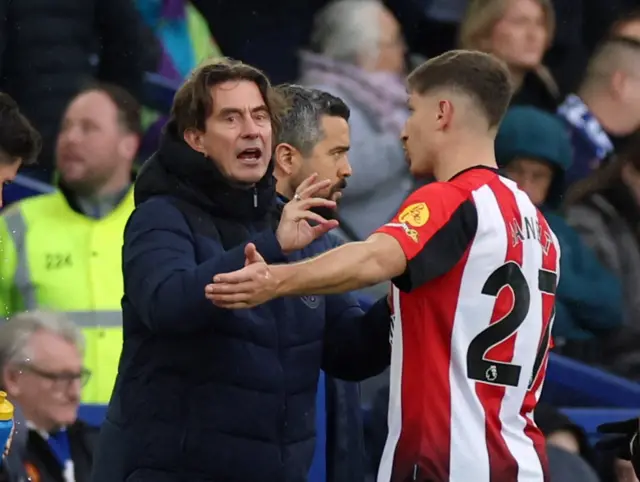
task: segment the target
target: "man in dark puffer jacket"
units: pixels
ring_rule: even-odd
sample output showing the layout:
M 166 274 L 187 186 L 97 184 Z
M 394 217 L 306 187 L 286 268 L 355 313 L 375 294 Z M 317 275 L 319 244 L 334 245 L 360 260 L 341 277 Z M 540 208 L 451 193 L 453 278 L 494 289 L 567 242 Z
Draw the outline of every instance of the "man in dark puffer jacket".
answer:
M 131 0 L 0 0 L 0 89 L 13 97 L 43 136 L 43 150 L 38 167 L 51 169 L 53 164 L 53 152 L 62 115 L 67 105 L 85 83 L 93 78 L 121 86 L 137 96 L 141 93 L 143 66 L 149 47 L 141 42 L 141 23 Z M 92 62 L 93 55 L 98 62 Z
M 268 81 L 262 72 L 244 64 L 224 61 L 200 66 L 176 95 L 171 118 L 158 152 L 145 164 L 135 186 L 136 206 L 124 234 L 123 267 L 125 294 L 123 301 L 124 344 L 115 388 L 94 461 L 93 482 L 305 482 L 313 454 L 315 433 L 315 396 L 320 369 L 344 379 L 357 380 L 378 374 L 390 363 L 388 335 L 390 315 L 386 299 L 379 300 L 365 315 L 354 298 L 348 295 L 293 297 L 277 300 L 251 310 L 231 311 L 217 308 L 204 298 L 204 288 L 215 274 L 244 266 L 246 244 L 251 240 L 272 263 L 298 260 L 330 249 L 332 241 L 324 234 L 335 225 L 308 210 L 314 207 L 334 205 L 331 201 L 309 197 L 331 183 L 302 186 L 284 208 L 277 198 L 272 171 L 272 127 L 277 107 Z M 320 222 L 314 228 L 306 220 Z

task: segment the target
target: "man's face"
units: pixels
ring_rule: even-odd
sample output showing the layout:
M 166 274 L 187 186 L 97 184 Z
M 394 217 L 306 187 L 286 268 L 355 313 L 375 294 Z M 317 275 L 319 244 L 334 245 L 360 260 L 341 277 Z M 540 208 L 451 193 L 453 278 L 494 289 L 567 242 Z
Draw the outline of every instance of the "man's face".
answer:
M 408 103 L 410 115 L 406 122 L 401 135 L 407 160 L 412 175 L 419 178 L 427 176 L 433 173 L 435 154 L 438 150 L 441 142 L 438 101 L 433 95 L 421 95 L 411 92 Z
M 614 78 L 619 79 L 616 83 L 618 101 L 624 106 L 624 112 L 625 116 L 628 120 L 628 127 L 625 132 L 621 132 L 620 135 L 629 135 L 640 128 L 640 65 L 635 64 L 631 65 L 626 65 L 618 71 L 617 77 L 614 73 Z M 640 56 L 636 55 L 635 58 L 640 61 Z
M 185 138 L 189 144 L 214 161 L 218 168 L 227 179 L 244 184 L 253 184 L 259 181 L 266 173 L 272 154 L 272 126 L 267 106 L 257 85 L 250 81 L 229 81 L 214 86 L 211 90 L 214 110 L 206 121 L 206 132 L 197 134 L 190 139 L 187 133 Z
M 297 159 L 298 170 L 294 178 L 294 187 L 296 187 L 309 176 L 314 173 L 318 173 L 318 181 L 331 180 L 332 184 L 325 192 L 320 192 L 319 196 L 335 200 L 339 197 L 339 193 L 346 187 L 347 179 L 352 173 L 348 158 L 348 152 L 350 145 L 350 135 L 349 126 L 346 120 L 340 117 L 322 116 L 321 123 L 323 137 L 314 147 L 309 157 Z
M 382 8 L 379 15 L 380 40 L 378 46 L 379 52 L 375 70 L 394 73 L 400 75 L 405 74 L 405 63 L 406 45 L 402 33 L 400 25 L 391 12 L 387 8 Z
M 72 343 L 53 333 L 42 330 L 33 334 L 28 343 L 26 351 L 32 357 L 14 366 L 7 367 L 4 375 L 7 391 L 23 409 L 26 418 L 42 429 L 50 430 L 71 424 L 76 420 L 78 407 L 80 402 L 84 372 L 81 353 Z
M 116 171 L 123 168 L 130 169 L 130 164 L 133 157 L 126 145 L 132 135 L 124 130 L 119 121 L 117 107 L 105 93 L 98 91 L 90 91 L 76 97 L 65 112 L 57 142 L 56 153 L 57 168 L 64 183 L 76 191 L 90 193 L 94 192 L 110 181 Z M 132 157 L 126 160 L 128 154 Z
M 0 163 L 0 206 L 1 208 L 3 203 L 2 196 L 2 191 L 4 184 L 9 182 L 13 180 L 17 174 L 18 170 L 22 163 L 21 159 L 16 159 L 11 162 L 7 163 Z
M 519 188 L 525 192 L 530 198 L 533 204 L 537 206 L 541 206 L 547 198 L 548 192 L 553 179 L 553 169 L 546 163 L 531 159 L 521 158 L 511 162 L 506 166 L 505 171 L 508 177 L 518 184 Z
M 544 11 L 539 3 L 534 0 L 509 0 L 505 14 L 493 28 L 489 41 L 488 50 L 511 66 L 524 69 L 532 69 L 539 66 L 547 46 L 548 36 Z

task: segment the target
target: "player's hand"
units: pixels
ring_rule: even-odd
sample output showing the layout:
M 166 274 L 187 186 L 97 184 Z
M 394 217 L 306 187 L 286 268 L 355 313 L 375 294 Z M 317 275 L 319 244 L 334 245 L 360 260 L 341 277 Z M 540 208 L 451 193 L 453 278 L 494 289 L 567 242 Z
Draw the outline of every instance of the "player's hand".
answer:
M 253 307 L 271 300 L 277 296 L 277 282 L 263 258 L 258 252 L 254 244 L 250 243 L 245 247 L 245 267 L 235 272 L 215 275 L 213 282 L 205 287 L 205 296 L 217 306 L 228 309 L 244 309 Z
M 330 180 L 315 182 L 318 174 L 314 174 L 300 184 L 294 198 L 285 205 L 276 234 L 277 238 L 282 250 L 286 253 L 301 249 L 309 244 L 319 237 L 338 226 L 338 220 L 328 220 L 311 210 L 320 207 L 335 209 L 336 201 L 316 197 L 312 197 L 320 191 L 327 188 L 332 184 Z

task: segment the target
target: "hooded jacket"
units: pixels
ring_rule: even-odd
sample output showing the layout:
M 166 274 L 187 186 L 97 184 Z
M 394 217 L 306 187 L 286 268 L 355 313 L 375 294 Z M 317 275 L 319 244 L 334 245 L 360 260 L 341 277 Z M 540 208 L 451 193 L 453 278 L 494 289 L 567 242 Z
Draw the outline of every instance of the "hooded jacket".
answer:
M 380 300 L 365 315 L 351 295 L 286 297 L 247 310 L 227 310 L 216 307 L 204 297 L 204 288 L 216 273 L 234 271 L 244 266 L 244 246 L 251 240 L 268 263 L 295 261 L 330 249 L 332 241 L 326 236 L 285 257 L 275 236 L 280 212 L 271 170 L 252 188 L 231 187 L 212 162 L 186 145 L 170 122 L 159 150 L 140 171 L 135 188 L 136 208 L 125 228 L 123 254 L 124 297 L 123 304 L 124 345 L 116 384 L 102 431 L 94 465 L 93 482 L 203 482 L 301 482 L 306 480 L 314 450 L 316 389 L 320 368 L 339 378 L 357 380 L 380 373 L 389 363 L 388 335 L 390 315 L 386 300 Z
M 599 262 L 593 252 L 580 238 L 578 234 L 555 212 L 562 199 L 565 173 L 571 164 L 572 154 L 569 136 L 563 123 L 556 117 L 532 107 L 521 106 L 509 109 L 500 127 L 496 140 L 496 156 L 500 167 L 505 167 L 512 161 L 523 158 L 539 160 L 550 165 L 555 173 L 544 204 L 540 208 L 559 241 L 561 249 L 560 270 L 560 280 L 556 296 L 556 315 L 554 325 L 554 336 L 560 345 L 563 340 L 581 340 L 594 339 L 600 334 L 609 332 L 622 324 L 622 293 L 620 281 Z

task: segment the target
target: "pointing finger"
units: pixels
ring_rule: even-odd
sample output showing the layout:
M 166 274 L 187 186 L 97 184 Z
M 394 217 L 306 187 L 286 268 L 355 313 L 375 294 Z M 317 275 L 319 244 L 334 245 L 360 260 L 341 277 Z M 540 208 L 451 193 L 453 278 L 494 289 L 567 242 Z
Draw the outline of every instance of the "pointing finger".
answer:
M 247 269 L 245 268 L 234 272 L 215 275 L 213 279 L 214 283 L 219 283 L 236 284 L 252 280 L 252 273 Z
M 244 296 L 245 298 L 255 291 L 255 285 L 251 282 L 244 282 L 236 284 L 218 283 L 212 285 L 210 289 L 206 291 L 206 296 L 215 299 L 220 296 Z
M 216 299 L 217 296 L 236 293 L 243 291 L 237 287 L 242 285 L 240 284 L 218 283 L 214 283 L 209 289 L 205 291 L 207 297 L 209 297 L 212 299 Z

